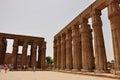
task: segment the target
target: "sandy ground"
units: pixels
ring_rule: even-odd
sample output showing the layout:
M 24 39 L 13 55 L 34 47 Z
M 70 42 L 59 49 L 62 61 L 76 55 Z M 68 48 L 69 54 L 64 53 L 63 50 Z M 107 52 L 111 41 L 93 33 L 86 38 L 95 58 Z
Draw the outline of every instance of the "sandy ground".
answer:
M 58 72 L 46 71 L 34 71 L 36 72 L 30 71 L 8 71 L 6 74 L 3 69 L 0 73 L 0 80 L 119 80 L 117 79 L 106 78 L 100 77 L 91 76 L 81 75 L 74 74 L 62 73 Z

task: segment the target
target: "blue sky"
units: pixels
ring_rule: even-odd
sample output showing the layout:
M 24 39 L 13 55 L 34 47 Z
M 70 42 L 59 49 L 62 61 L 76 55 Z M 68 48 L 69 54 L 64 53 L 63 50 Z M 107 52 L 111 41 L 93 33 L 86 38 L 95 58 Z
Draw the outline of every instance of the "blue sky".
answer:
M 27 35 L 45 37 L 45 39 L 47 42 L 47 51 L 46 49 L 47 56 L 53 56 L 53 38 L 55 34 L 56 34 L 63 28 L 79 14 L 85 9 L 92 3 L 96 0 L 0 0 L 0 32 L 16 34 Z M 108 61 L 113 59 L 113 53 L 111 35 L 110 24 L 107 15 L 107 9 L 106 9 L 102 11 L 102 14 L 104 15 L 101 16 L 103 21 L 103 29 L 105 40 L 105 44 Z M 11 51 L 11 49 L 9 46 L 7 51 Z M 11 43 L 10 40 L 9 43 Z M 90 23 L 91 25 L 91 20 Z

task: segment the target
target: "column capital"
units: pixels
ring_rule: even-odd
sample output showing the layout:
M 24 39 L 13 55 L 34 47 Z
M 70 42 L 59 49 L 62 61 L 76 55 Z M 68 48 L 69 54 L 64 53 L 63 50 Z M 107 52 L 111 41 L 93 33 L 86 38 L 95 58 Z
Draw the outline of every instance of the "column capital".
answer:
M 60 41 L 61 40 L 61 36 L 58 36 L 57 40 Z
M 66 36 L 66 34 L 64 33 L 62 34 L 61 35 L 61 39 L 64 39 Z
M 120 5 L 119 1 L 120 2 L 119 0 L 115 0 L 111 2 L 108 6 L 108 15 L 109 19 L 110 19 L 115 16 L 120 16 L 120 8 L 119 3 Z
M 23 47 L 26 48 L 28 47 L 28 42 L 29 41 L 25 40 L 23 42 Z
M 83 33 L 87 33 L 92 32 L 92 29 L 91 29 L 89 24 L 85 24 L 87 25 L 81 26 L 80 31 L 81 35 Z
M 63 34 L 61 36 L 61 44 L 65 44 L 65 40 L 66 36 L 67 35 Z
M 102 21 L 100 15 L 101 17 L 101 11 L 97 9 L 95 9 L 94 11 L 93 9 L 91 16 L 92 14 L 92 27 L 95 28 L 95 27 L 98 28 L 102 27 Z
M 36 49 L 37 47 L 37 43 L 35 42 L 33 42 L 33 49 Z
M 26 44 L 28 43 L 28 40 L 24 40 L 23 43 Z
M 88 19 L 85 18 L 81 18 L 81 23 L 79 24 L 84 24 L 88 23 Z
M 93 16 L 101 16 L 101 10 L 95 9 L 94 9 L 91 14 Z
M 72 28 L 72 33 L 78 30 L 79 30 L 79 25 L 74 25 Z
M 72 27 L 72 37 L 75 38 L 73 37 L 78 37 L 79 33 L 79 25 L 76 25 Z
M 64 32 L 62 35 L 61 33 L 61 40 L 64 39 L 65 39 L 66 35 Z
M 4 39 L 2 38 L 4 37 L 0 37 L 0 40 Z
M 17 47 L 19 42 L 18 43 L 19 40 L 18 39 L 14 39 L 14 42 L 13 47 Z
M 3 43 L 3 39 L 4 38 L 0 37 L 0 45 L 4 44 Z
M 46 42 L 43 42 L 42 47 L 42 49 L 46 49 Z
M 57 41 L 57 39 L 55 37 L 53 42 L 56 43 Z
M 57 46 L 60 46 L 61 39 L 60 35 L 58 38 L 57 36 Z
M 53 42 L 54 43 L 53 46 L 53 48 L 56 48 L 57 46 L 57 40 L 55 38 Z
M 79 25 L 74 25 L 72 28 L 72 32 L 74 30 L 79 29 Z
M 66 34 L 71 34 L 72 33 L 72 29 L 67 29 L 69 30 L 66 30 L 65 34 L 68 35 Z
M 87 25 L 88 27 L 88 19 L 82 18 L 81 23 L 81 28 L 79 29 L 81 33 L 85 31 L 86 31 Z
M 66 30 L 66 41 L 72 41 L 72 32 L 68 30 L 67 32 Z

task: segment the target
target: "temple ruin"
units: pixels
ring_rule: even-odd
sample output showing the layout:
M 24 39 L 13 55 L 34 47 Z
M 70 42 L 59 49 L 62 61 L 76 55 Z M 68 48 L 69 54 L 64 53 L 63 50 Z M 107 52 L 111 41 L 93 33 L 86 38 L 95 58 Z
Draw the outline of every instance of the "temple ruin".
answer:
M 68 70 L 79 71 L 83 71 L 92 72 L 90 71 L 99 72 L 107 72 L 107 61 L 105 47 L 103 33 L 102 28 L 101 11 L 105 8 L 109 9 L 108 10 L 108 17 L 110 21 L 111 26 L 112 38 L 113 43 L 114 55 L 115 65 L 116 73 L 120 73 L 120 34 L 120 0 L 97 0 L 93 3 L 86 9 L 74 19 L 64 28 L 54 36 L 54 69 L 57 70 Z M 91 18 L 92 18 L 92 26 L 88 24 L 88 19 Z M 93 48 L 93 38 L 94 40 L 94 49 Z M 94 35 L 94 37 L 92 36 Z M 96 50 L 94 51 L 92 50 Z M 92 52 L 96 52 L 94 53 Z M 93 55 L 95 54 L 95 56 Z M 92 34 L 93 32 L 93 35 Z
M 46 49 L 46 42 L 44 38 L 40 37 L 27 36 L 21 35 L 8 34 L 4 33 L 0 33 L 0 65 L 3 64 L 13 64 L 15 68 L 16 67 L 19 65 L 21 65 L 23 67 L 24 65 L 29 68 L 33 68 L 34 66 L 41 69 L 45 69 L 45 65 Z M 12 54 L 7 54 L 6 52 L 7 44 L 7 40 L 5 39 L 10 39 L 14 40 Z M 18 54 L 18 48 L 19 46 L 23 46 L 22 53 L 23 54 Z M 28 45 L 32 46 L 31 47 L 30 54 L 28 57 L 27 52 Z M 36 61 L 36 56 L 38 50 L 38 61 Z

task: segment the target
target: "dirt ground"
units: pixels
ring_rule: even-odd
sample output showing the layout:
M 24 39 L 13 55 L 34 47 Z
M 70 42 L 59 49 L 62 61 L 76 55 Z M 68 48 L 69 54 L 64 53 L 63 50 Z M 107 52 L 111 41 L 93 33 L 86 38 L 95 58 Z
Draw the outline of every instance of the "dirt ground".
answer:
M 117 80 L 119 79 L 115 79 L 100 77 L 91 76 L 83 75 L 72 74 L 64 73 L 57 72 L 47 71 L 34 71 L 36 72 L 32 71 L 8 71 L 6 74 L 4 70 L 3 69 L 0 73 L 0 80 Z

